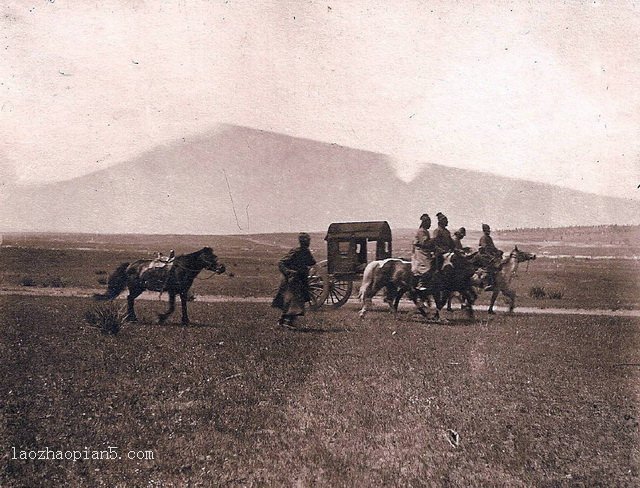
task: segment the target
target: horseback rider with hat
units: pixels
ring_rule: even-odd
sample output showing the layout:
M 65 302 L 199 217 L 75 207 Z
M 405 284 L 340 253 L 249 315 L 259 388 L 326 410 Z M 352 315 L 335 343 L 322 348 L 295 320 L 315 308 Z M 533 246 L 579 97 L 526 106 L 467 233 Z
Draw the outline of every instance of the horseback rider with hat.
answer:
M 310 251 L 310 235 L 303 232 L 298 235 L 299 247 L 290 250 L 288 254 L 279 261 L 278 267 L 283 276 L 278 292 L 271 305 L 283 311 L 277 324 L 292 329 L 296 317 L 304 315 L 305 303 L 311 300 L 308 279 L 309 267 L 314 266 L 316 262 Z
M 503 251 L 499 250 L 495 245 L 490 235 L 491 230 L 489 225 L 483 223 L 482 228 L 483 234 L 480 239 L 478 253 L 483 259 L 487 272 L 487 276 L 489 284 L 485 289 L 485 291 L 493 291 L 495 284 L 495 276 L 498 270 L 499 265 L 503 255 Z
M 438 221 L 438 226 L 434 232 L 433 238 L 436 248 L 436 252 L 443 253 L 450 252 L 455 249 L 455 244 L 447 227 L 448 223 L 448 218 L 442 213 L 440 212 L 436 214 Z
M 453 239 L 454 247 L 454 252 L 461 254 L 465 254 L 469 253 L 470 249 L 469 247 L 465 247 L 462 243 L 462 239 L 466 236 L 466 230 L 463 226 L 456 231 L 455 230 Z
M 420 218 L 421 222 L 413 242 L 413 251 L 411 261 L 411 268 L 413 275 L 419 278 L 415 289 L 423 291 L 427 289 L 426 285 L 429 281 L 433 271 L 434 243 L 430 236 L 429 231 L 431 224 L 430 216 L 425 212 Z

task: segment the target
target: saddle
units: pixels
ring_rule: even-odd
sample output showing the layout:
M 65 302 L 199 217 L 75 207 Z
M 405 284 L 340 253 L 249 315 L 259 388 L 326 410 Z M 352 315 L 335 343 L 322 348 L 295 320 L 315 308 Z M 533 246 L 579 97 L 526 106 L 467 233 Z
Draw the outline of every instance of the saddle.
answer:
M 151 261 L 146 269 L 141 273 L 140 277 L 148 290 L 160 292 L 164 290 L 169 279 L 171 270 L 173 267 L 173 261 L 162 258 L 157 258 Z

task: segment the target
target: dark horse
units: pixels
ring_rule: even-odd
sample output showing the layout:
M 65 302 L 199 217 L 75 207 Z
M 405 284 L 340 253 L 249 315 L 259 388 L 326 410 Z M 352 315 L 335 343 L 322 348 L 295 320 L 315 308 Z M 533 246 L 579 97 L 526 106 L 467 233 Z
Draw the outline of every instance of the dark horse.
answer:
M 98 300 L 113 300 L 128 286 L 129 294 L 127 298 L 128 305 L 127 320 L 135 322 L 137 319 L 134 308 L 134 301 L 143 291 L 148 290 L 161 292 L 166 291 L 169 295 L 169 309 L 164 313 L 159 315 L 159 322 L 163 324 L 175 309 L 175 298 L 178 293 L 180 297 L 182 308 L 182 324 L 187 325 L 189 321 L 187 310 L 188 292 L 198 274 L 205 269 L 220 274 L 225 272 L 225 265 L 217 263 L 217 257 L 209 246 L 193 253 L 178 256 L 162 270 L 162 280 L 150 280 L 146 278 L 150 272 L 154 272 L 153 266 L 157 261 L 146 259 L 136 261 L 130 264 L 126 263 L 121 264 L 109 278 L 107 292 L 103 294 L 97 294 L 93 297 Z

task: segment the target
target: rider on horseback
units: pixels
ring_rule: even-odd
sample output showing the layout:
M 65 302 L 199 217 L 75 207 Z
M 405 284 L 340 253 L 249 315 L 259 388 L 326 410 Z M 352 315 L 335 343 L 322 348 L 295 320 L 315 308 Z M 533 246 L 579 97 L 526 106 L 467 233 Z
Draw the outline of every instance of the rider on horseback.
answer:
M 451 236 L 450 232 L 447 228 L 448 222 L 448 218 L 442 213 L 440 212 L 436 214 L 438 221 L 438 226 L 434 232 L 433 238 L 435 249 L 434 267 L 434 272 L 438 273 L 442 271 L 444 263 L 444 254 L 455 252 L 455 243 Z
M 482 224 L 483 234 L 479 242 L 479 254 L 483 259 L 487 273 L 488 285 L 485 289 L 485 291 L 493 291 L 495 284 L 495 276 L 498 270 L 503 255 L 503 251 L 499 250 L 495 245 L 490 235 L 491 230 L 489 224 Z
M 462 240 L 466 235 L 466 228 L 462 227 L 455 232 L 454 231 L 454 236 L 453 240 L 454 244 L 454 252 L 465 255 L 469 253 L 471 248 L 467 247 L 463 247 Z
M 445 253 L 453 251 L 455 247 L 455 243 L 451 236 L 450 231 L 446 228 L 448 224 L 448 218 L 442 213 L 440 212 L 436 214 L 438 221 L 438 226 L 434 232 L 433 238 L 437 253 Z
M 434 242 L 431 238 L 428 230 L 431 225 L 431 220 L 429 215 L 425 213 L 420 217 L 421 223 L 413 242 L 413 251 L 411 261 L 411 269 L 414 275 L 419 278 L 415 289 L 423 291 L 427 289 L 426 284 L 428 283 L 433 272 L 433 252 L 435 248 Z

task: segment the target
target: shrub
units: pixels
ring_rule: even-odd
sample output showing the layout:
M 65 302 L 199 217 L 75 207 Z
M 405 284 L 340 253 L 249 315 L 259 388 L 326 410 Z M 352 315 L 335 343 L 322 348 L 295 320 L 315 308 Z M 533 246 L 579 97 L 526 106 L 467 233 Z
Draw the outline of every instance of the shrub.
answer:
M 549 291 L 547 295 L 549 299 L 555 299 L 559 300 L 563 298 L 564 294 L 564 292 L 560 290 L 552 290 L 554 291 Z
M 49 286 L 55 288 L 61 288 L 66 286 L 66 285 L 60 277 L 55 277 L 49 282 Z
M 544 288 L 545 287 L 536 286 L 534 286 L 530 288 L 529 292 L 529 296 L 533 298 L 539 299 L 547 297 L 546 296 L 546 292 Z
M 124 307 L 119 307 L 113 302 L 105 304 L 101 304 L 86 312 L 85 317 L 86 322 L 99 329 L 102 334 L 109 335 L 117 335 L 126 320 L 126 312 L 124 311 Z
M 101 285 L 106 285 L 107 283 L 107 279 L 105 278 L 100 278 L 96 281 Z
M 95 273 L 97 275 L 106 275 L 108 274 L 107 271 L 103 270 L 96 270 Z
M 233 278 L 235 275 L 235 273 L 231 272 L 229 272 L 228 275 L 228 277 Z
M 23 277 L 20 283 L 23 286 L 36 286 L 36 283 L 34 279 L 30 277 Z

